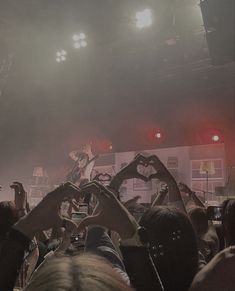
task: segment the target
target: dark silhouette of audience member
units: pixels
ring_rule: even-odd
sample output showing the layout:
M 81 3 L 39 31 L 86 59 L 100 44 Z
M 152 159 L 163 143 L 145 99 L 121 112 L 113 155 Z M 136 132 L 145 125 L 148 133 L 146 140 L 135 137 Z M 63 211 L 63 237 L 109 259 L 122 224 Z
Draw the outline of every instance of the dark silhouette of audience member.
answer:
M 0 237 L 4 237 L 14 223 L 16 223 L 19 217 L 18 218 L 18 213 L 14 203 L 10 201 L 3 201 L 1 202 L 0 203 Z
M 225 243 L 227 247 L 233 245 L 235 245 L 235 199 L 227 199 L 229 200 L 225 200 L 222 205 L 222 222 L 223 232 L 225 239 Z
M 185 214 L 176 208 L 162 206 L 164 207 L 154 207 L 145 213 L 140 220 L 139 224 L 146 229 L 150 245 L 151 254 L 163 284 L 165 291 L 187 291 L 198 269 L 198 253 L 196 237 L 191 222 Z
M 197 236 L 198 248 L 201 253 L 204 257 L 205 261 L 208 262 L 214 257 L 219 250 L 219 242 L 217 234 L 215 229 L 210 221 L 208 221 L 206 209 L 201 207 L 193 207 L 188 210 L 188 214 L 190 219 L 192 223 Z

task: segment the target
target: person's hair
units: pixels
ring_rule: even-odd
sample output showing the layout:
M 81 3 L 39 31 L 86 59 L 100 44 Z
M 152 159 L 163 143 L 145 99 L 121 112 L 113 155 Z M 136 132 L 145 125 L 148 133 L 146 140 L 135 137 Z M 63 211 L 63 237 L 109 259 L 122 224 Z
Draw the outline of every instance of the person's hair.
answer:
M 18 213 L 13 202 L 9 201 L 4 201 L 0 202 L 0 236 L 5 236 L 5 235 L 10 229 L 13 224 L 17 222 L 18 218 Z
M 205 234 L 208 230 L 209 225 L 208 224 L 208 220 L 207 216 L 206 209 L 205 209 L 201 207 L 193 207 L 188 210 L 188 214 L 193 226 L 197 236 L 199 236 L 199 237 Z
M 222 224 L 225 238 L 227 246 L 228 245 L 234 245 L 235 243 L 235 199 L 226 199 L 222 204 Z
M 164 287 L 166 291 L 177 291 L 175 290 L 186 291 L 188 289 L 198 268 L 198 254 L 196 238 L 192 224 L 186 215 L 177 209 L 172 207 L 156 206 L 145 213 L 142 217 L 139 223 L 146 229 L 149 241 L 150 241 L 151 256 L 158 271 Z
M 133 289 L 128 286 L 121 277 L 103 258 L 88 254 L 72 257 L 65 257 L 50 259 L 35 272 L 29 284 L 24 291 L 58 291 L 56 290 L 65 291 L 106 291 L 133 291 Z

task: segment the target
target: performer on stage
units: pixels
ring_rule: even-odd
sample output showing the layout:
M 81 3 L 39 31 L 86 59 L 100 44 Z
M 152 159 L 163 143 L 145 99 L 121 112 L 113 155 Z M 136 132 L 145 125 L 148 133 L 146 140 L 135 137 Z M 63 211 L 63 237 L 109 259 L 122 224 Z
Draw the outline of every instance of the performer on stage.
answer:
M 78 186 L 89 181 L 90 181 L 91 173 L 94 166 L 96 160 L 98 156 L 94 156 L 91 149 L 91 144 L 84 145 L 81 149 L 70 152 L 69 155 L 75 162 L 73 169 L 71 170 L 67 176 L 67 181 L 70 181 Z

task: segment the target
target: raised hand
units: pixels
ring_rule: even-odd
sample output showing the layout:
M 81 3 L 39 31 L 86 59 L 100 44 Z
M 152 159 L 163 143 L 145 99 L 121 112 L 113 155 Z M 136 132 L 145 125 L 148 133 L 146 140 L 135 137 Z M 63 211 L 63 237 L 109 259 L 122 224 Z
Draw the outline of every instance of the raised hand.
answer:
M 112 176 L 110 174 L 106 173 L 99 173 L 92 179 L 95 181 L 97 181 L 101 183 L 106 183 L 111 181 L 112 180 Z
M 146 182 L 148 181 L 148 177 L 145 176 L 141 174 L 138 170 L 138 166 L 141 165 L 146 165 L 146 159 L 143 155 L 139 154 L 133 159 L 135 160 L 132 161 L 126 166 L 119 171 L 113 178 L 110 183 L 110 186 L 113 190 L 118 191 L 124 180 L 125 181 L 126 180 L 135 178 L 143 180 Z
M 180 191 L 188 194 L 191 195 L 193 192 L 187 185 L 181 182 L 177 184 L 179 185 L 178 186 Z
M 77 199 L 81 194 L 81 190 L 70 182 L 67 182 L 53 191 L 47 194 L 41 202 L 30 212 L 13 227 L 24 233 L 29 237 L 33 237 L 37 232 L 42 230 L 46 230 L 54 226 L 63 227 L 73 227 L 72 225 L 77 226 L 74 222 L 68 219 L 62 218 L 60 212 L 60 208 L 62 201 L 66 198 L 73 198 Z
M 120 177 L 126 180 L 127 179 L 131 179 L 135 178 L 144 180 L 146 182 L 148 181 L 148 177 L 145 176 L 138 171 L 138 166 L 141 165 L 147 166 L 147 158 L 140 154 L 138 154 L 134 159 L 133 161 L 132 161 L 126 166 L 119 171 L 118 175 L 119 179 Z
M 186 209 L 184 204 L 177 184 L 174 178 L 167 168 L 165 166 L 156 155 L 153 155 L 147 158 L 148 162 L 148 164 L 152 166 L 155 170 L 156 172 L 150 175 L 148 179 L 158 179 L 166 183 L 168 187 L 169 191 L 169 203 L 180 209 L 184 212 L 186 213 Z
M 180 191 L 188 194 L 191 199 L 195 204 L 196 205 L 200 207 L 205 208 L 205 206 L 203 202 L 198 198 L 195 192 L 190 189 L 187 185 L 181 182 L 178 185 Z
M 165 166 L 161 161 L 156 155 L 152 155 L 147 158 L 146 157 L 148 165 L 152 166 L 154 168 L 155 172 L 149 176 L 149 180 L 154 179 L 158 179 L 165 182 L 169 182 L 168 181 L 173 179 L 174 180 L 173 176 L 171 174 Z
M 15 193 L 14 197 L 15 205 L 17 210 L 24 211 L 26 212 L 27 200 L 27 193 L 24 188 L 22 183 L 18 182 L 13 182 L 13 184 L 9 185 L 11 186 L 9 187 L 13 189 Z
M 231 290 L 235 290 L 235 278 L 234 274 L 235 266 L 235 246 L 227 248 L 216 255 L 194 278 L 193 282 L 189 291 L 209 291 L 214 290 L 212 291 Z
M 167 195 L 169 190 L 166 184 L 164 184 L 160 187 L 162 188 L 160 189 L 159 193 L 154 200 L 151 205 L 151 207 L 162 205 L 166 196 Z
M 95 181 L 92 181 L 82 187 L 82 191 L 86 194 L 87 193 L 92 193 L 97 197 L 98 201 L 98 207 L 95 211 L 94 216 L 90 216 L 81 221 L 78 227 L 78 230 L 82 230 L 85 227 L 89 225 L 100 225 L 115 231 L 119 233 L 122 238 L 128 238 L 132 236 L 135 232 L 138 226 L 138 225 L 134 218 L 123 205 L 122 205 L 111 191 L 101 184 Z

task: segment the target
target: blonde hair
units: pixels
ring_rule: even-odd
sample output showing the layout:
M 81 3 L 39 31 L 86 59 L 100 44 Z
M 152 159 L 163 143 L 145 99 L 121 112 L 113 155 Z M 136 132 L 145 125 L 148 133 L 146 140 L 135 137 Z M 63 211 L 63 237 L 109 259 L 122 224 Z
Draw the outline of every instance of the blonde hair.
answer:
M 89 291 L 133 291 L 133 289 L 128 286 L 114 269 L 103 259 L 97 256 L 85 254 L 75 257 L 68 257 L 56 258 L 49 260 L 35 272 L 29 284 L 25 289 L 25 291 Z

